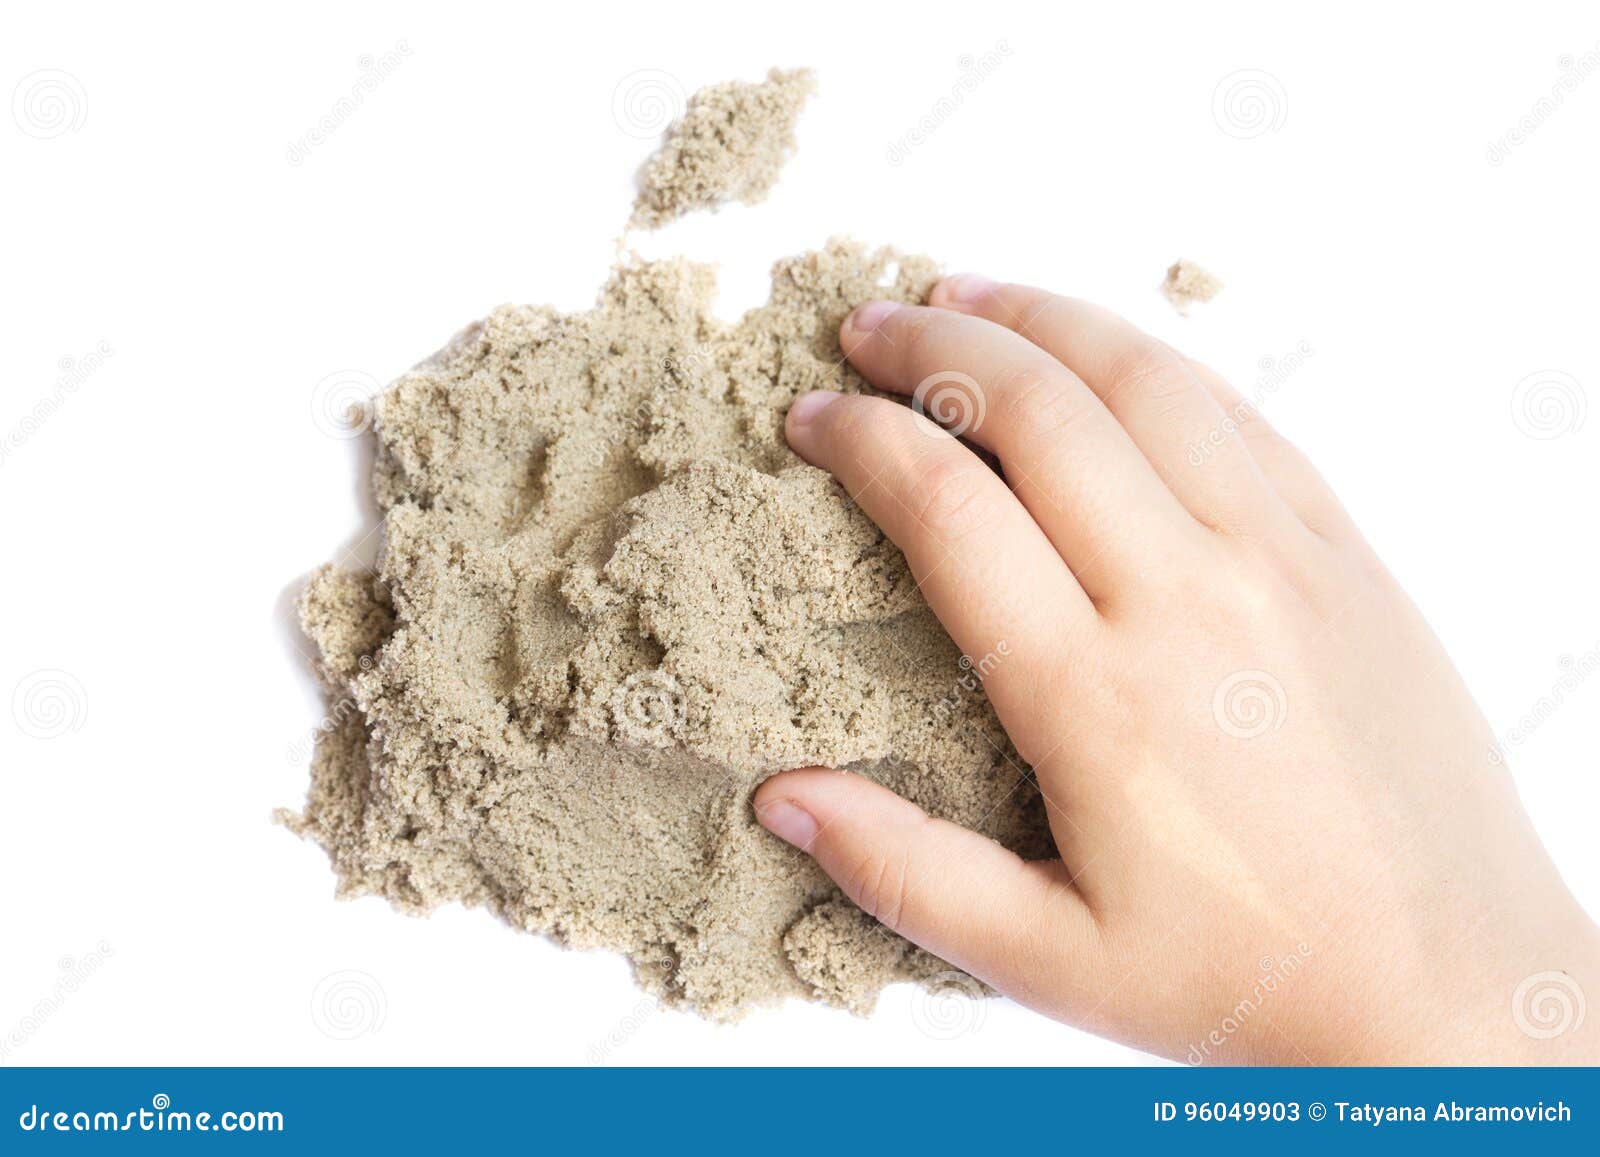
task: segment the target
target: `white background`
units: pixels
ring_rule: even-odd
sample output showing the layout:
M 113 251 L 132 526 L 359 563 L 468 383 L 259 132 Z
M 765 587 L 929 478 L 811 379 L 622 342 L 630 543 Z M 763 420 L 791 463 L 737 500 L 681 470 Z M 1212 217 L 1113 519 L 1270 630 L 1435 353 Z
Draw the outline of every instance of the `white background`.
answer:
M 816 66 L 822 90 L 801 124 L 801 151 L 768 204 L 690 220 L 636 245 L 721 262 L 729 315 L 763 298 L 768 263 L 842 232 L 1104 301 L 1254 389 L 1262 363 L 1307 342 L 1314 352 L 1261 406 L 1312 454 L 1434 623 L 1500 733 L 1514 727 L 1561 679 L 1561 661 L 1600 647 L 1595 500 L 1600 482 L 1597 214 L 1600 73 L 1536 108 L 1600 43 L 1593 4 L 1520 5 L 1495 20 L 1349 4 L 1326 20 L 1281 6 L 1006 4 L 708 6 L 275 5 L 258 13 L 61 4 L 10 7 L 0 39 L 0 92 L 48 79 L 67 97 L 60 122 L 18 103 L 0 117 L 0 436 L 0 608 L 0 1044 L 4 1063 L 574 1063 L 730 1062 L 1137 1063 L 1145 1058 L 998 1002 L 954 1041 L 919 1032 L 902 987 L 868 1020 L 797 1003 L 725 1028 L 643 1006 L 618 957 L 566 952 L 471 911 L 407 920 L 377 900 L 337 903 L 324 855 L 269 822 L 273 807 L 300 803 L 307 781 L 303 740 L 323 711 L 286 613 L 299 577 L 359 539 L 369 522 L 359 443 L 328 436 L 314 409 L 329 374 L 387 381 L 497 302 L 589 303 L 608 268 L 647 142 L 612 107 L 620 82 L 644 69 L 688 89 L 782 64 Z M 1592 678 L 1512 751 L 1526 803 L 1575 892 L 1600 911 L 1600 678 Z M 1217 302 L 1181 320 L 1153 289 L 1179 255 L 1210 265 L 1229 285 Z M 403 43 L 410 54 L 296 165 L 288 151 L 358 84 L 362 60 Z M 1011 54 L 896 165 L 887 154 L 960 83 L 963 59 L 999 50 Z M 54 728 L 6 710 L 14 688 L 38 689 L 41 671 L 68 673 Z M 316 1002 L 348 971 L 363 973 L 351 1040 Z M 65 394 L 57 381 L 104 341 L 113 353 Z M 1518 382 L 1543 374 L 1546 409 L 1519 413 Z M 1535 130 L 1491 164 L 1490 146 L 1528 117 Z M 1266 104 L 1232 110 L 1216 93 L 1243 82 Z

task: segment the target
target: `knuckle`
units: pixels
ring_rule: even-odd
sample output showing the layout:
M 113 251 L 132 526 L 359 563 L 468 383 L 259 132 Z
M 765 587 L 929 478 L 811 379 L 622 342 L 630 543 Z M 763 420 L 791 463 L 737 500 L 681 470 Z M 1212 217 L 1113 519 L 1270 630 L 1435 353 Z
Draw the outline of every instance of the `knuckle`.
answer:
M 1087 317 L 1093 316 L 1096 307 L 1079 299 L 1040 290 L 1021 308 L 1022 318 L 1027 324 L 1019 330 L 1032 339 L 1037 341 L 1055 333 L 1066 333 L 1080 328 Z
M 1351 552 L 1354 557 L 1354 564 L 1365 581 L 1384 595 L 1409 602 L 1409 599 L 1399 581 L 1385 563 L 1363 543 L 1360 548 Z
M 926 460 L 913 475 L 905 505 L 917 522 L 931 529 L 941 538 L 958 538 L 985 523 L 989 515 L 983 466 L 974 459 L 970 464 L 954 456 L 941 454 Z
M 1186 392 L 1190 385 L 1187 371 L 1172 352 L 1159 343 L 1146 339 L 1130 342 L 1111 358 L 1105 378 L 1107 389 L 1105 396 L 1124 395 L 1145 400 L 1158 401 Z
M 1253 547 L 1265 547 L 1273 542 L 1281 527 L 1274 517 L 1277 509 L 1268 491 L 1256 483 L 1254 476 L 1248 473 L 1244 478 L 1221 478 L 1214 480 L 1208 491 L 1207 507 L 1199 521 L 1214 532 L 1228 536 Z
M 1066 299 L 1043 290 L 1025 287 L 1014 287 L 1005 294 L 1001 310 L 985 311 L 987 316 L 1030 340 L 1042 340 L 1067 304 Z
M 1265 420 L 1254 403 L 1244 400 L 1230 408 L 1224 407 L 1225 417 L 1231 419 L 1243 439 L 1254 448 L 1258 448 L 1278 455 L 1290 449 L 1288 441 Z
M 1001 396 L 1007 399 L 1005 408 L 1009 422 L 1018 429 L 1035 435 L 1054 436 L 1068 433 L 1089 417 L 1090 409 L 1087 396 L 1066 386 L 1059 378 L 1037 367 L 1024 365 L 1010 369 L 997 379 L 996 387 Z
M 1281 560 L 1270 550 L 1257 543 L 1236 537 L 1232 545 L 1233 566 L 1230 577 L 1214 592 L 1218 605 L 1225 608 L 1232 625 L 1230 630 L 1240 637 L 1256 637 L 1263 632 L 1271 633 L 1292 621 L 1305 605 L 1290 581 Z

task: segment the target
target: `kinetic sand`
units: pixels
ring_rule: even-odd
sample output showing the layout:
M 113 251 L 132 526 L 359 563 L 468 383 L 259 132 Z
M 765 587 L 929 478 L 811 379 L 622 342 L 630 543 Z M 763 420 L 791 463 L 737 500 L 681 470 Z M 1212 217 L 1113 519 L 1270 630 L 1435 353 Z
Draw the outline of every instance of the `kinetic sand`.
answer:
M 878 779 L 938 815 L 984 832 L 1028 857 L 1050 854 L 1041 804 L 971 670 L 923 602 L 902 556 L 826 474 L 801 462 L 785 445 L 780 425 L 790 401 L 809 388 L 867 389 L 841 357 L 836 329 L 850 308 L 873 297 L 923 301 L 937 274 L 930 261 L 835 239 L 822 250 L 776 263 L 769 302 L 729 325 L 711 315 L 712 270 L 683 260 L 620 265 L 590 311 L 563 315 L 548 307 L 502 306 L 389 388 L 377 403 L 374 487 L 384 514 L 384 548 L 376 574 L 320 570 L 299 602 L 331 703 L 304 812 L 286 820 L 328 849 L 346 895 L 379 894 L 413 913 L 451 902 L 485 906 L 524 930 L 627 953 L 647 990 L 720 1019 L 792 995 L 867 1011 L 884 983 L 946 968 L 858 911 L 812 862 L 757 826 L 749 799 L 770 773 L 811 763 L 851 768 Z

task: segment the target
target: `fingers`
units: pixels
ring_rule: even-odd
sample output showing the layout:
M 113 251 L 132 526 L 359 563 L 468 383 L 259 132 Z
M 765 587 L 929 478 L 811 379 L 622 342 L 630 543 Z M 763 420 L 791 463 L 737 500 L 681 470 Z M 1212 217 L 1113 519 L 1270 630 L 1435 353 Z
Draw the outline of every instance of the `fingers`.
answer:
M 888 789 L 854 774 L 815 768 L 783 773 L 764 782 L 753 800 L 759 821 L 772 832 L 811 855 L 853 902 L 892 930 L 1031 1006 L 1060 1005 L 1062 987 L 1088 992 L 1098 968 L 1098 929 L 1093 915 L 1067 881 L 1058 862 L 1028 863 L 989 839 L 957 825 L 934 818 Z
M 931 304 L 987 320 L 1018 333 L 1075 371 L 1119 421 L 1180 502 L 1203 524 L 1228 532 L 1256 536 L 1284 527 L 1290 515 L 1243 444 L 1215 436 L 1225 417 L 1223 409 L 1182 358 L 1164 344 L 1103 307 L 1020 285 L 1002 284 L 966 275 L 942 281 L 930 297 Z M 1193 447 L 1213 444 L 1213 453 L 1197 466 L 1193 459 Z
M 859 308 L 844 324 L 840 340 L 852 363 L 878 388 L 912 397 L 914 407 L 996 453 L 1021 502 L 1046 533 L 1088 593 L 1097 600 L 1112 598 L 1143 574 L 1173 565 L 1185 551 L 1184 535 L 1199 530 L 1156 475 L 1122 427 L 1078 377 L 1056 359 L 1020 337 L 986 321 L 940 310 L 875 302 Z
M 1047 539 L 998 476 L 965 446 L 910 409 L 884 398 L 816 392 L 796 400 L 785 422 L 789 441 L 802 458 L 831 472 L 860 507 L 901 548 L 929 605 L 962 650 L 973 658 L 998 652 L 1008 656 L 985 675 L 985 686 L 1003 722 L 1025 734 L 1040 691 L 1059 681 L 1050 673 L 1091 650 L 1071 643 L 1099 620 L 1093 606 Z
M 1225 415 L 1220 437 L 1238 437 L 1250 453 L 1271 485 L 1310 530 L 1334 542 L 1361 541 L 1361 534 L 1337 497 L 1307 457 L 1263 418 L 1261 412 L 1219 374 L 1202 364 L 1189 359 L 1187 364 L 1220 405 Z

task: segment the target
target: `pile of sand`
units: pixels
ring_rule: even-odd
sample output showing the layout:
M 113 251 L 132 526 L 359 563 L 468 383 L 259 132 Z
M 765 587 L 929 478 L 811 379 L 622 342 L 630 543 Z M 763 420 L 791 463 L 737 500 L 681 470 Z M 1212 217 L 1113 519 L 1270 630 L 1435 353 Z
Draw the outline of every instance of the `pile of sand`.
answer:
M 383 554 L 376 575 L 322 569 L 301 598 L 302 623 L 318 648 L 333 711 L 316 752 L 308 805 L 288 822 L 328 848 L 347 895 L 379 894 L 414 912 L 452 901 L 490 907 L 519 928 L 628 953 L 648 990 L 720 1018 L 792 994 L 866 1011 L 884 984 L 946 967 L 868 919 L 809 861 L 755 824 L 749 796 L 767 774 L 812 763 L 855 768 L 938 814 L 989 834 L 1027 856 L 1049 854 L 1043 811 L 981 689 L 916 589 L 902 555 L 824 473 L 800 462 L 782 441 L 782 415 L 797 393 L 819 387 L 867 389 L 843 361 L 835 333 L 847 311 L 870 297 L 923 301 L 936 275 L 930 261 L 838 241 L 774 266 L 771 300 L 731 326 L 712 317 L 713 272 L 685 260 L 623 264 L 590 311 L 566 316 L 544 307 L 501 307 L 388 389 L 377 404 L 375 490 L 385 514 Z

